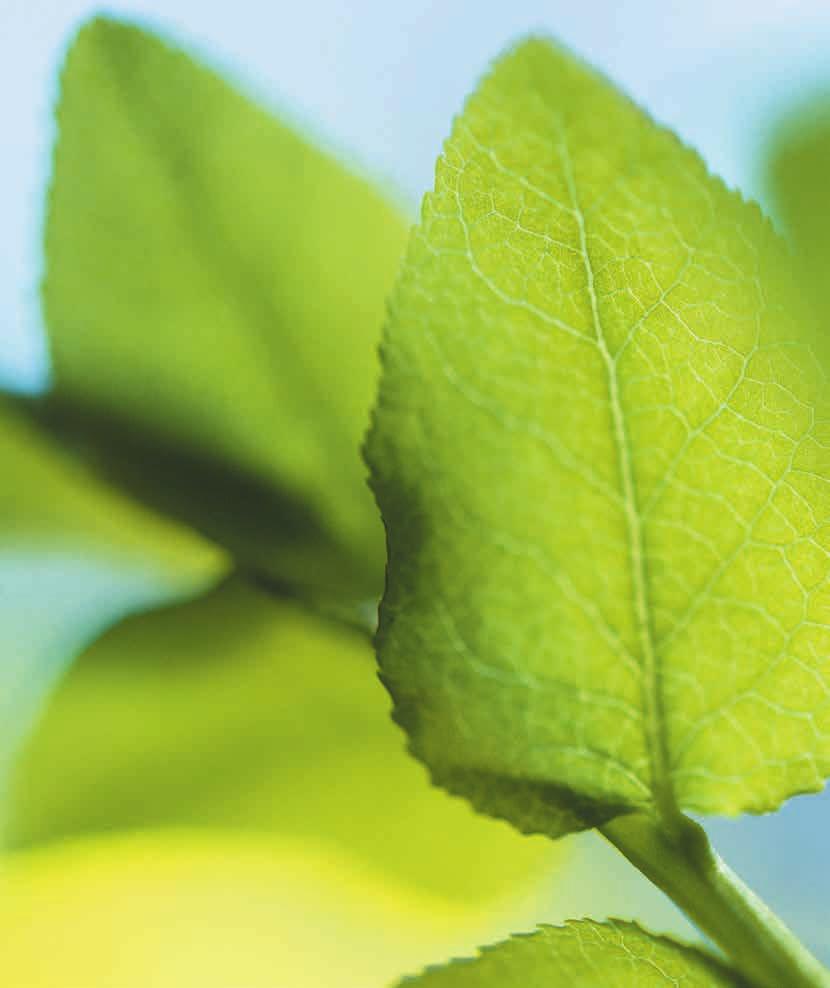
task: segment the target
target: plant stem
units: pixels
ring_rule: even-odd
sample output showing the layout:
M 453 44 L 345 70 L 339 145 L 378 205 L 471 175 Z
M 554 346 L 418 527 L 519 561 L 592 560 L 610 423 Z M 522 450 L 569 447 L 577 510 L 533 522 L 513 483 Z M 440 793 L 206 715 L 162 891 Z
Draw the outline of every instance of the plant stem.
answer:
M 756 988 L 830 988 L 830 974 L 783 923 L 723 862 L 712 847 L 704 830 L 686 816 L 678 815 L 670 828 L 644 814 L 631 814 L 616 818 L 601 829 L 603 834 L 642 872 L 674 901 L 700 929 L 722 948 L 738 971 Z

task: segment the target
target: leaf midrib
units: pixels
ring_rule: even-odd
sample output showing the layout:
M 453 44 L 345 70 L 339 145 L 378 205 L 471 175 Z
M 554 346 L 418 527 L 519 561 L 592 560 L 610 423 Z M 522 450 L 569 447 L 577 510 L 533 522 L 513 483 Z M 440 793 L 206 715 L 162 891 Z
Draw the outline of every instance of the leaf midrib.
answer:
M 600 314 L 595 285 L 594 270 L 588 246 L 584 213 L 578 196 L 565 126 L 558 120 L 563 171 L 578 229 L 579 243 L 597 346 L 605 366 L 609 399 L 625 517 L 637 632 L 641 653 L 643 719 L 645 742 L 650 761 L 652 794 L 658 814 L 668 821 L 677 815 L 677 806 L 671 779 L 660 676 L 650 612 L 642 520 L 639 508 L 625 414 L 620 394 L 616 360 L 609 349 Z

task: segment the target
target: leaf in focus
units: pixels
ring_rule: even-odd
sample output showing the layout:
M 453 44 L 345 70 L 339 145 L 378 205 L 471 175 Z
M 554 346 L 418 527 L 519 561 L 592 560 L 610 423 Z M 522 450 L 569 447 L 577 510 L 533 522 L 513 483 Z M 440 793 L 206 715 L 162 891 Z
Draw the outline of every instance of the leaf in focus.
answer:
M 421 976 L 405 980 L 402 984 L 420 988 L 504 988 L 509 985 L 520 985 L 525 988 L 649 988 L 738 988 L 741 984 L 737 977 L 700 951 L 647 933 L 634 924 L 611 921 L 604 924 L 583 920 L 560 927 L 542 927 L 532 934 L 514 937 L 503 943 L 483 949 L 476 959 L 454 961 L 445 967 L 429 969 Z
M 4 894 L 0 900 L 4 982 L 19 988 L 328 988 L 385 988 L 405 971 L 473 947 L 483 936 L 505 936 L 504 924 L 483 913 L 471 914 L 435 896 L 419 895 L 318 846 L 229 834 L 204 834 L 186 831 L 155 831 L 70 842 L 1 859 Z
M 4 773 L 9 752 L 29 725 L 47 691 L 75 654 L 112 624 L 128 614 L 196 594 L 215 583 L 227 569 L 226 556 L 190 530 L 158 516 L 103 483 L 5 404 L 0 402 L 0 611 L 3 638 L 0 665 L 0 774 Z
M 554 863 L 546 841 L 519 837 L 504 824 L 480 818 L 465 805 L 430 786 L 423 768 L 406 755 L 399 733 L 388 716 L 388 698 L 377 680 L 371 650 L 364 638 L 308 615 L 295 605 L 273 600 L 240 581 L 232 581 L 200 600 L 124 622 L 83 654 L 63 680 L 21 753 L 12 781 L 7 820 L 7 845 L 21 846 L 90 832 L 164 825 L 218 827 L 271 832 L 324 843 L 400 883 L 463 902 L 481 903 L 521 893 Z
M 41 411 L 46 422 L 94 454 L 96 464 L 149 502 L 193 524 L 255 569 L 295 588 L 374 596 L 381 592 L 384 556 L 382 533 L 358 451 L 378 375 L 376 351 L 387 293 L 403 249 L 406 223 L 382 195 L 190 57 L 137 27 L 98 17 L 80 30 L 62 70 L 57 139 L 46 229 L 46 273 L 43 292 L 54 373 L 54 393 Z
M 621 812 L 683 809 L 718 814 L 770 811 L 792 794 L 820 789 L 830 768 L 830 695 L 825 657 L 830 647 L 830 409 L 825 375 L 814 353 L 815 332 L 792 283 L 787 252 L 759 211 L 708 174 L 700 159 L 580 61 L 545 41 L 528 41 L 503 58 L 475 92 L 453 129 L 396 288 L 382 352 L 384 371 L 367 453 L 389 540 L 389 575 L 378 640 L 381 670 L 413 749 L 440 784 L 526 830 L 557 834 L 605 822 Z
M 774 210 L 795 250 L 798 270 L 804 290 L 824 327 L 830 322 L 830 293 L 827 286 L 827 270 L 830 263 L 830 235 L 827 224 L 828 189 L 827 178 L 830 161 L 830 95 L 816 97 L 793 113 L 780 124 L 770 146 L 766 163 L 767 181 Z

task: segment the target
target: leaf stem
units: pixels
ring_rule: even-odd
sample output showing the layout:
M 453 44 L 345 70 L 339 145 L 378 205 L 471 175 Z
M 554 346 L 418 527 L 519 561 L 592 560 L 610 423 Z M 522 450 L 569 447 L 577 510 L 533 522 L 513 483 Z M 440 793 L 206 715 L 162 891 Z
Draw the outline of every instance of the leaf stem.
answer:
M 670 829 L 646 814 L 630 814 L 615 819 L 601 828 L 603 834 L 630 861 L 677 904 L 728 956 L 737 970 L 756 988 L 830 988 L 830 974 L 785 925 L 727 866 L 712 847 L 703 828 L 680 813 Z

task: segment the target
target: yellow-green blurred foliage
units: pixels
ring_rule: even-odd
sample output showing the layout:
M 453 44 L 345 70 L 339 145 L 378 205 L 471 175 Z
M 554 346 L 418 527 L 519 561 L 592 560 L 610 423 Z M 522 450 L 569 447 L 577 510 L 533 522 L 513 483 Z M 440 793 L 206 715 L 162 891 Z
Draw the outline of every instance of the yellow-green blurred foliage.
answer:
M 127 621 L 102 638 L 78 660 L 46 707 L 44 716 L 23 750 L 12 784 L 9 839 L 13 847 L 84 832 L 166 825 L 197 825 L 259 831 L 322 842 L 416 889 L 475 904 L 507 894 L 551 854 L 542 838 L 522 838 L 504 824 L 475 815 L 465 803 L 429 786 L 424 769 L 405 753 L 403 733 L 390 720 L 388 697 L 377 679 L 370 647 L 363 637 L 308 615 L 295 605 L 275 600 L 236 580 L 198 601 Z
M 505 916 L 486 909 L 461 909 L 441 898 L 400 887 L 395 881 L 309 842 L 264 841 L 236 835 L 161 831 L 139 835 L 74 842 L 14 858 L 2 874 L 4 895 L 0 903 L 3 983 L 16 988 L 380 988 L 428 963 L 473 950 L 476 944 L 504 935 L 513 925 Z
M 18 849 L 5 857 L 0 925 L 11 947 L 4 949 L 3 970 L 19 988 L 170 986 L 379 988 L 402 974 L 538 920 L 541 914 L 533 890 L 545 883 L 561 851 L 482 817 L 428 784 L 424 770 L 405 753 L 365 639 L 234 580 L 198 601 L 128 620 L 103 637 L 75 664 L 55 693 L 23 751 L 13 778 L 8 842 Z

